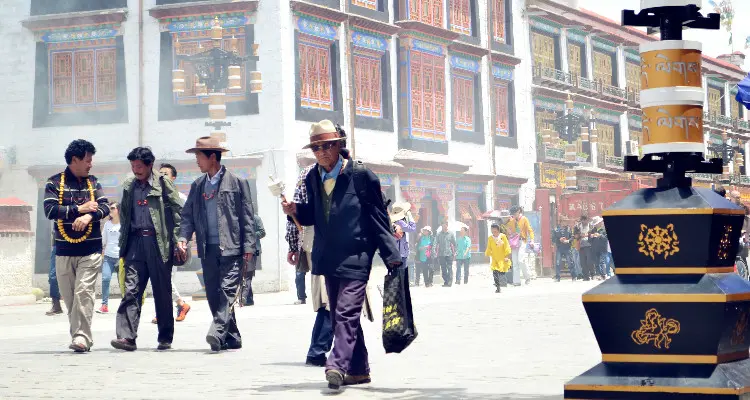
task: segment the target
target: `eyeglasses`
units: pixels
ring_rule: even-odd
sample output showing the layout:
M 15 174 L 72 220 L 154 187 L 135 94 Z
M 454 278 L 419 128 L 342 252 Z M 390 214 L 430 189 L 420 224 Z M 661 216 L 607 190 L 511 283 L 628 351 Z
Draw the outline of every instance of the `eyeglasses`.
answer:
M 323 150 L 326 151 L 334 147 L 336 143 L 337 142 L 329 142 L 321 145 L 316 145 L 310 146 L 310 150 L 311 149 L 313 153 Z

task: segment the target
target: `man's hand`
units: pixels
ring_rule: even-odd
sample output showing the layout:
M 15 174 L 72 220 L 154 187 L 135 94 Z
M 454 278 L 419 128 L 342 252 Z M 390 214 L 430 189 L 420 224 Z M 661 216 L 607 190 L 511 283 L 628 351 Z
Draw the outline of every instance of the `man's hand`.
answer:
M 248 262 L 253 259 L 251 258 L 253 257 L 254 253 L 244 253 L 243 258 L 243 259 Z
M 95 201 L 89 201 L 81 205 L 78 206 L 77 209 L 80 214 L 85 214 L 94 212 L 98 210 L 99 204 Z
M 293 202 L 283 201 L 281 203 L 283 211 L 286 215 L 293 216 L 296 214 L 296 203 Z
M 300 254 L 299 252 L 293 252 L 289 251 L 287 257 L 287 262 L 291 265 L 295 266 L 297 265 L 299 260 Z
M 399 261 L 400 262 L 393 262 L 389 263 L 388 268 L 390 269 L 394 269 L 402 265 L 403 263 Z
M 184 241 L 180 241 L 177 243 L 176 250 L 178 251 L 182 254 L 186 255 L 187 251 L 187 243 Z
M 93 218 L 90 214 L 86 214 L 77 218 L 73 223 L 73 230 L 76 231 L 81 232 L 79 231 L 84 231 Z
M 185 262 L 187 259 L 187 252 L 185 242 L 178 242 L 177 246 L 175 248 L 175 254 L 177 258 L 180 262 Z

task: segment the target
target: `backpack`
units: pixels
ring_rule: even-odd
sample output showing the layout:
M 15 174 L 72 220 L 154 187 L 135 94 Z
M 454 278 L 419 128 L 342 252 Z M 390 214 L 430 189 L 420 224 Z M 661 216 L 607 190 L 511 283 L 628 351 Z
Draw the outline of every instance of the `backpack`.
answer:
M 359 160 L 353 160 L 353 181 L 358 198 L 363 205 L 365 204 L 374 207 L 379 207 L 376 201 L 372 201 L 367 194 L 367 168 L 363 162 Z M 384 212 L 388 215 L 388 206 L 392 203 L 392 199 L 388 199 L 384 192 L 381 189 L 381 200 L 384 207 Z M 391 223 L 391 230 L 394 234 L 395 232 Z

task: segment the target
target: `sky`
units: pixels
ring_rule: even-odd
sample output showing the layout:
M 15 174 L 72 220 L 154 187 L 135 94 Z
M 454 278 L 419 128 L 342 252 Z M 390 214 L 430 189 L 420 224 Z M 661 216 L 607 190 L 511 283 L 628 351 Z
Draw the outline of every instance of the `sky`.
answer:
M 721 54 L 727 54 L 736 51 L 743 51 L 747 57 L 744 69 L 750 71 L 750 49 L 745 49 L 745 40 L 750 34 L 750 0 L 733 0 L 734 15 L 732 32 L 734 48 L 729 45 L 729 33 L 723 27 L 720 31 L 690 30 L 685 32 L 684 39 L 702 42 L 704 54 L 715 57 Z M 621 13 L 622 9 L 640 10 L 640 0 L 579 0 L 579 6 L 605 16 L 616 21 L 621 21 Z M 707 0 L 703 0 L 703 7 L 701 11 L 705 15 L 713 11 Z M 717 4 L 721 0 L 715 0 Z

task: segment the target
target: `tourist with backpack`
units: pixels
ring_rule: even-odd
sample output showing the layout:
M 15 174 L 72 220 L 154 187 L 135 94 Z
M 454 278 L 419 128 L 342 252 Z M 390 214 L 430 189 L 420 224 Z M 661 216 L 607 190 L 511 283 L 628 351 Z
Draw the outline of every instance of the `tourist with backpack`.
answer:
M 379 178 L 362 163 L 351 158 L 345 147 L 346 136 L 341 129 L 328 120 L 312 124 L 309 133 L 309 144 L 304 147 L 312 150 L 317 162 L 304 179 L 304 184 L 309 195 L 307 204 L 282 201 L 283 210 L 290 220 L 294 217 L 303 226 L 315 226 L 315 242 L 312 252 L 312 273 L 325 276 L 334 333 L 334 346 L 325 366 L 325 375 L 329 388 L 336 389 L 343 385 L 370 383 L 370 371 L 366 346 L 360 320 L 366 295 L 366 290 L 376 249 L 389 269 L 398 268 L 403 264 L 391 227 L 386 204 L 381 188 Z

